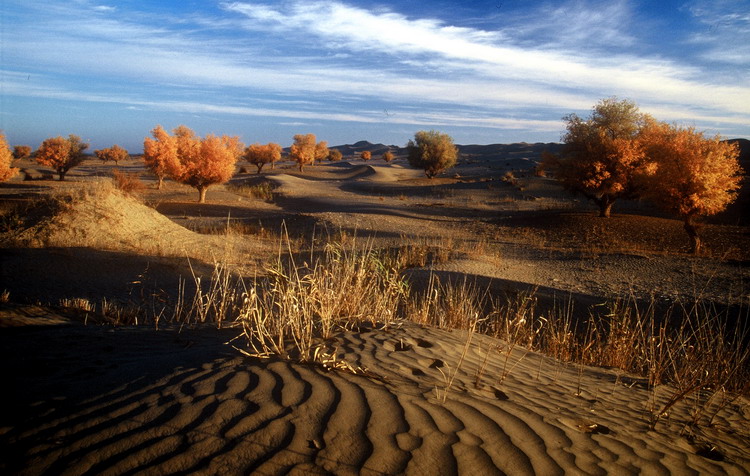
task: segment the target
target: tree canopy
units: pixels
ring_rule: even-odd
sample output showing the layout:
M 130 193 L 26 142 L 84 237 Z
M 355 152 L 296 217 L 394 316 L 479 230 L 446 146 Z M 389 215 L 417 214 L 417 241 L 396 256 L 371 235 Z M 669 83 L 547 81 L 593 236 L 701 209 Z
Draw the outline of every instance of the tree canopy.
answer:
M 412 167 L 424 169 L 427 177 L 432 178 L 445 170 L 454 166 L 458 155 L 458 151 L 453 142 L 453 139 L 447 134 L 436 131 L 420 131 L 415 134 L 414 140 L 410 140 L 407 145 L 409 163 Z
M 94 155 L 105 163 L 110 160 L 111 160 L 118 164 L 120 160 L 125 160 L 129 158 L 129 154 L 127 150 L 116 144 L 112 146 L 113 147 L 98 150 L 94 150 Z
M 566 123 L 566 131 L 562 139 L 565 146 L 560 156 L 553 159 L 549 165 L 556 170 L 556 176 L 567 189 L 582 194 L 596 203 L 600 210 L 600 217 L 609 217 L 612 205 L 617 199 L 634 197 L 636 193 L 634 175 L 644 162 L 645 155 L 639 139 L 639 134 L 649 116 L 640 113 L 637 105 L 633 101 L 608 98 L 595 105 L 588 119 L 583 119 L 573 113 L 563 118 Z
M 11 165 L 13 159 L 13 155 L 8 145 L 4 134 L 0 133 L 0 183 L 11 178 L 18 172 L 18 168 L 12 168 Z
M 27 145 L 15 145 L 13 151 L 13 158 L 17 160 L 24 159 L 30 157 L 31 153 L 31 147 Z
M 36 153 L 36 159 L 39 164 L 51 167 L 55 169 L 59 176 L 59 180 L 63 181 L 67 172 L 72 168 L 82 163 L 85 157 L 83 152 L 88 148 L 88 144 L 81 141 L 79 136 L 71 134 L 67 139 L 60 136 L 53 138 L 49 138 L 43 141 Z
M 316 155 L 316 135 L 309 133 L 311 134 L 298 134 L 293 137 L 294 141 L 290 148 L 289 158 L 298 163 L 299 170 L 302 171 L 305 165 L 309 165 L 314 163 Z
M 177 155 L 177 143 L 176 138 L 171 135 L 158 124 L 151 132 L 153 139 L 146 137 L 144 140 L 144 153 L 143 158 L 146 165 L 149 170 L 156 175 L 158 181 L 157 188 L 161 190 L 164 178 L 170 175 L 170 171 L 179 169 Z
M 263 145 L 256 143 L 247 147 L 244 152 L 243 157 L 245 160 L 257 167 L 257 173 L 260 174 L 264 165 L 269 163 L 273 166 L 275 162 L 281 159 L 282 147 L 278 144 L 274 143 L 270 143 Z
M 693 253 L 698 253 L 702 246 L 695 220 L 699 217 L 712 215 L 722 211 L 736 199 L 743 172 L 738 161 L 739 149 L 738 144 L 722 141 L 720 136 L 708 137 L 691 127 L 686 128 L 650 120 L 642 133 L 642 141 L 650 163 L 642 170 L 640 178 L 644 197 L 665 209 L 679 216 L 684 221 L 684 227 L 690 238 Z

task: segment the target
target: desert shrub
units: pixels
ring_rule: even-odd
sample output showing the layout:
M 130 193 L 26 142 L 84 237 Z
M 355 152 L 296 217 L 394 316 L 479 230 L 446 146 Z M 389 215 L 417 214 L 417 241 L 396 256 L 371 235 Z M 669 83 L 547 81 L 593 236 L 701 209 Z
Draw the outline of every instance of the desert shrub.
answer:
M 67 139 L 60 136 L 44 140 L 36 153 L 36 159 L 39 164 L 51 167 L 55 169 L 59 176 L 59 180 L 63 181 L 67 172 L 72 168 L 83 162 L 84 158 L 83 151 L 88 148 L 88 144 L 82 142 L 78 136 L 71 134 Z
M 113 182 L 116 188 L 129 195 L 133 195 L 142 191 L 145 189 L 145 184 L 140 179 L 137 173 L 120 172 L 117 168 L 113 172 Z
M 273 201 L 274 196 L 273 191 L 275 187 L 273 183 L 269 181 L 264 181 L 259 183 L 250 185 L 250 184 L 235 185 L 230 188 L 233 192 L 246 197 L 262 199 L 269 202 Z
M 111 160 L 118 164 L 120 160 L 125 160 L 129 158 L 128 151 L 116 144 L 112 146 L 112 147 L 94 151 L 94 154 L 104 163 Z
M 300 171 L 303 171 L 304 166 L 313 164 L 316 156 L 316 136 L 313 134 L 298 134 L 294 136 L 294 142 L 291 146 L 289 156 L 290 160 L 297 162 Z
M 414 141 L 410 140 L 407 145 L 409 164 L 414 167 L 424 169 L 428 178 L 432 178 L 445 170 L 454 166 L 457 159 L 458 151 L 449 135 L 435 131 L 420 131 L 415 134 Z
M 514 186 L 517 184 L 517 179 L 512 171 L 508 171 L 503 175 L 502 180 L 504 182 L 510 184 Z
M 270 143 L 263 145 L 256 143 L 246 148 L 243 155 L 243 158 L 257 167 L 257 173 L 260 174 L 264 165 L 269 164 L 273 167 L 273 164 L 281 159 L 282 147 L 278 144 L 274 143 Z
M 26 145 L 15 145 L 13 151 L 13 159 L 20 160 L 25 159 L 30 157 L 31 153 L 31 147 Z
M 329 161 L 338 161 L 342 160 L 343 154 L 337 149 L 331 149 L 328 158 Z
M 391 162 L 394 158 L 395 157 L 393 153 L 391 151 L 387 151 L 383 153 L 381 157 L 385 162 Z
M 595 105 L 589 118 L 584 120 L 574 113 L 564 117 L 567 131 L 563 136 L 564 148 L 560 156 L 551 161 L 547 156 L 547 164 L 555 168 L 555 177 L 569 190 L 581 194 L 595 203 L 599 208 L 601 217 L 609 217 L 612 205 L 620 198 L 634 198 L 637 194 L 634 177 L 645 164 L 646 157 L 638 137 L 649 116 L 640 112 L 636 104 L 632 101 L 607 98 Z
M 324 160 L 329 157 L 330 152 L 327 146 L 327 141 L 321 141 L 315 145 L 314 157 L 316 161 L 320 161 Z
M 372 154 L 371 151 L 362 151 L 361 154 L 361 158 L 366 161 L 368 161 L 372 158 Z
M 18 168 L 12 168 L 11 163 L 13 159 L 13 156 L 9 148 L 4 135 L 0 133 L 0 182 L 8 180 L 18 172 Z

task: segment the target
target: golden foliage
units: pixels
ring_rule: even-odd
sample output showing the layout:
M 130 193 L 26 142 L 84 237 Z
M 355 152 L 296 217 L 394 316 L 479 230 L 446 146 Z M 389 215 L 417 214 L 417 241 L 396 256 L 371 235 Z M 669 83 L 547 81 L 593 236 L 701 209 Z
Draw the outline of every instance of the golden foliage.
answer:
M 591 116 L 585 120 L 574 114 L 565 117 L 567 131 L 563 137 L 565 148 L 561 156 L 553 163 L 547 156 L 545 165 L 556 167 L 556 176 L 566 188 L 580 193 L 592 200 L 600 207 L 600 216 L 609 216 L 610 209 L 615 200 L 635 195 L 633 176 L 643 164 L 645 157 L 638 135 L 649 116 L 639 112 L 637 105 L 633 101 L 609 98 L 601 101 L 593 108 Z
M 54 168 L 59 175 L 59 180 L 64 180 L 65 174 L 72 168 L 80 164 L 84 159 L 83 151 L 88 148 L 88 144 L 82 142 L 78 136 L 71 134 L 67 139 L 60 136 L 46 139 L 40 146 L 36 154 L 36 159 L 39 164 Z
M 336 149 L 331 149 L 328 157 L 329 161 L 339 161 L 342 159 L 343 155 L 340 150 Z
M 366 161 L 368 161 L 372 158 L 372 154 L 371 151 L 362 151 L 361 154 L 361 158 Z
M 25 159 L 30 157 L 31 153 L 31 147 L 26 145 L 16 145 L 13 150 L 13 159 L 20 160 Z
M 18 168 L 12 168 L 11 164 L 13 157 L 6 140 L 4 134 L 0 133 L 0 182 L 6 181 L 12 177 L 18 172 Z
M 161 189 L 163 184 L 163 180 L 166 176 L 170 176 L 174 172 L 178 172 L 179 164 L 177 157 L 177 140 L 173 137 L 158 124 L 151 132 L 153 139 L 146 137 L 144 140 L 144 153 L 143 157 L 145 164 L 150 171 L 155 174 L 158 180 L 157 188 Z
M 408 142 L 407 147 L 409 164 L 413 167 L 424 169 L 428 178 L 432 178 L 443 171 L 454 166 L 458 155 L 458 151 L 451 137 L 447 134 L 436 131 L 420 131 L 415 134 L 415 139 Z
M 384 161 L 389 162 L 390 162 L 394 159 L 394 155 L 391 151 L 387 151 L 383 153 L 381 157 Z
M 299 169 L 302 172 L 304 165 L 313 164 L 316 156 L 316 135 L 309 133 L 311 134 L 298 134 L 294 136 L 294 142 L 291 146 L 290 151 L 289 158 L 298 163 Z
M 129 158 L 129 154 L 127 150 L 116 144 L 111 147 L 94 151 L 95 156 L 106 163 L 107 161 L 112 160 L 117 164 L 121 160 L 125 160 Z
M 272 164 L 281 159 L 282 147 L 278 144 L 274 143 L 270 143 L 263 145 L 256 143 L 246 148 L 242 157 L 247 161 L 257 167 L 257 171 L 260 175 L 262 169 L 265 164 Z
M 321 141 L 315 145 L 315 160 L 321 161 L 329 157 L 330 152 L 327 146 L 327 141 Z
M 684 220 L 685 228 L 691 239 L 693 252 L 700 251 L 701 243 L 693 220 L 697 217 L 712 215 L 722 211 L 736 199 L 741 183 L 743 172 L 739 163 L 739 148 L 737 144 L 722 141 L 719 135 L 712 137 L 705 137 L 703 132 L 698 132 L 692 127 L 684 128 L 651 120 L 642 133 L 642 140 L 651 163 L 643 170 L 641 178 L 644 185 L 644 196 L 663 208 L 676 214 Z

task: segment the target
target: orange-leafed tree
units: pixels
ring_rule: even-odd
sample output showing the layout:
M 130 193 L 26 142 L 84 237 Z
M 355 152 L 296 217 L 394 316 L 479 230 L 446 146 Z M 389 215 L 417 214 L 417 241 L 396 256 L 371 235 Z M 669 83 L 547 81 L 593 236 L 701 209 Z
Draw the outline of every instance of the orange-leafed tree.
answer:
M 390 162 L 394 159 L 394 155 L 391 151 L 387 151 L 383 153 L 381 157 L 385 162 Z
M 708 137 L 691 127 L 685 128 L 651 120 L 642 133 L 642 140 L 650 162 L 640 177 L 643 182 L 643 195 L 649 200 L 680 217 L 683 221 L 685 230 L 690 238 L 693 253 L 700 252 L 702 245 L 696 220 L 722 211 L 736 199 L 741 183 L 743 171 L 739 163 L 739 148 L 737 144 L 722 141 L 720 136 Z
M 19 170 L 10 166 L 13 159 L 13 155 L 8 145 L 4 134 L 0 133 L 0 182 L 6 181 L 14 176 Z
M 298 134 L 293 137 L 294 141 L 290 148 L 289 158 L 298 163 L 299 170 L 302 171 L 305 165 L 313 164 L 316 156 L 316 136 L 313 134 Z
M 327 146 L 327 141 L 321 141 L 316 144 L 315 149 L 315 160 L 320 161 L 324 160 L 329 157 L 330 152 Z
M 144 152 L 143 157 L 145 164 L 150 171 L 156 175 L 158 182 L 157 189 L 162 189 L 164 178 L 179 172 L 179 164 L 177 156 L 177 140 L 158 124 L 151 132 L 153 139 L 148 137 L 144 138 Z
M 372 158 L 372 154 L 371 151 L 362 151 L 361 154 L 361 158 L 366 161 L 368 161 Z
M 82 163 L 85 157 L 83 152 L 88 148 L 88 144 L 81 141 L 78 136 L 71 134 L 67 139 L 60 136 L 46 139 L 40 146 L 36 153 L 36 159 L 39 164 L 54 168 L 59 176 L 59 180 L 63 181 L 68 171 L 72 168 Z
M 342 160 L 343 155 L 341 151 L 337 149 L 331 149 L 328 158 L 329 162 L 330 161 L 336 162 Z
M 171 167 L 170 176 L 177 181 L 191 186 L 197 189 L 199 193 L 199 202 L 204 203 L 207 190 L 211 185 L 227 182 L 234 173 L 236 163 L 239 157 L 238 151 L 241 151 L 244 145 L 240 147 L 239 137 L 208 135 L 202 139 L 186 126 L 180 126 L 174 130 L 177 146 L 177 166 Z
M 243 155 L 244 159 L 257 167 L 257 173 L 260 174 L 264 165 L 269 164 L 273 164 L 281 159 L 282 147 L 278 144 L 274 143 L 270 143 L 263 145 L 256 143 L 246 148 Z
M 111 160 L 115 162 L 115 164 L 119 164 L 119 161 L 128 159 L 129 155 L 128 151 L 116 144 L 111 147 L 94 151 L 95 156 L 101 160 L 104 163 Z
M 410 140 L 407 145 L 409 164 L 413 167 L 424 169 L 427 177 L 431 179 L 443 171 L 454 166 L 458 155 L 458 151 L 451 137 L 447 134 L 436 131 L 420 131 L 415 134 L 414 140 Z
M 639 140 L 639 133 L 650 116 L 639 112 L 637 105 L 632 101 L 607 98 L 595 105 L 589 118 L 585 119 L 573 114 L 564 117 L 567 131 L 563 136 L 564 148 L 559 157 L 554 155 L 554 160 L 547 160 L 545 165 L 555 171 L 556 178 L 569 190 L 583 195 L 594 202 L 599 208 L 599 217 L 609 217 L 613 205 L 617 199 L 635 197 L 637 192 L 633 178 L 640 168 L 644 166 L 646 158 Z
M 17 160 L 22 160 L 30 157 L 31 153 L 31 147 L 27 145 L 15 145 L 13 151 L 13 158 Z

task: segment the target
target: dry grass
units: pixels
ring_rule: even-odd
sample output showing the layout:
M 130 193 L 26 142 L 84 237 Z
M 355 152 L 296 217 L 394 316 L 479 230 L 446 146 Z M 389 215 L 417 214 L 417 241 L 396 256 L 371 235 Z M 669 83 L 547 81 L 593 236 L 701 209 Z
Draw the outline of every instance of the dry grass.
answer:
M 120 190 L 124 193 L 131 196 L 139 193 L 146 189 L 145 184 L 140 179 L 138 173 L 121 172 L 117 169 L 113 169 L 113 182 L 116 188 Z

